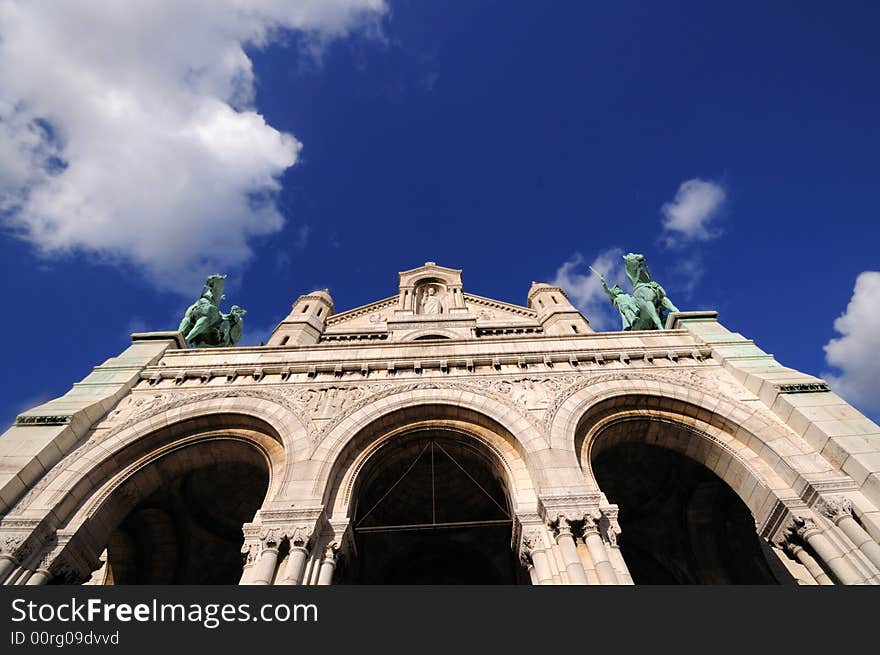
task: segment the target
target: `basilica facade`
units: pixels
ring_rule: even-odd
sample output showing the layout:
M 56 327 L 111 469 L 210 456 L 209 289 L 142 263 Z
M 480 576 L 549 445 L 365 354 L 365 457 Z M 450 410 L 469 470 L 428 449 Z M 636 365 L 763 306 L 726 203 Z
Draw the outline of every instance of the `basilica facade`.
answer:
M 713 311 L 671 311 L 661 329 L 596 332 L 559 287 L 534 282 L 521 306 L 465 292 L 461 271 L 430 263 L 399 274 L 396 293 L 371 304 L 338 313 L 327 289 L 300 296 L 264 346 L 188 348 L 179 332 L 137 333 L 128 349 L 97 366 L 65 395 L 23 413 L 0 439 L 0 580 L 5 585 L 76 584 L 219 584 L 290 585 L 450 583 L 469 584 L 880 584 L 880 428 L 831 391 L 824 381 L 783 366 L 748 338 L 725 328 Z

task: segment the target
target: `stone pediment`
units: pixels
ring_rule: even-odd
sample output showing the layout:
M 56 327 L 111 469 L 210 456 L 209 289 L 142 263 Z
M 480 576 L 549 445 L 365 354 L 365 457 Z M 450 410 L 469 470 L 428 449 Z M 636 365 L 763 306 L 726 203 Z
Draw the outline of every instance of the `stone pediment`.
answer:
M 398 295 L 381 300 L 334 315 L 328 318 L 326 332 L 346 332 L 366 330 L 385 330 L 388 321 L 393 319 L 398 302 Z
M 532 325 L 537 323 L 537 313 L 531 309 L 505 302 L 470 294 L 464 294 L 465 305 L 469 313 L 473 315 L 479 323 L 519 324 L 520 323 Z
M 393 296 L 334 315 L 328 318 L 325 332 L 329 334 L 338 333 L 385 331 L 389 323 L 414 322 L 427 317 L 411 316 L 399 316 L 399 296 Z M 432 322 L 437 323 L 449 322 L 459 324 L 464 319 L 474 321 L 479 325 L 536 325 L 536 312 L 528 308 L 501 301 L 470 294 L 464 294 L 464 311 L 453 314 L 443 314 L 432 317 Z

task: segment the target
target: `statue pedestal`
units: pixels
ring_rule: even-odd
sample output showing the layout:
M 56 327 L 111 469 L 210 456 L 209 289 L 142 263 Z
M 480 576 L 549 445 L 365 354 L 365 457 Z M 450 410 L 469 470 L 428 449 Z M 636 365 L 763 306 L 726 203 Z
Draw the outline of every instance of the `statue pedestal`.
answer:
M 710 310 L 672 312 L 668 315 L 666 320 L 665 329 L 679 329 L 683 327 L 682 322 L 687 321 L 687 322 L 696 321 L 702 322 L 707 321 L 717 321 L 718 312 Z

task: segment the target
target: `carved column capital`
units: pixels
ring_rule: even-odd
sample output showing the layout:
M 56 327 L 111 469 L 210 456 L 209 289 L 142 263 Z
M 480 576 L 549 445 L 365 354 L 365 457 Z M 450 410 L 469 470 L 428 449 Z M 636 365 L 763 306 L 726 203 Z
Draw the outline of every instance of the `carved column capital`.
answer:
M 562 538 L 567 536 L 572 537 L 573 536 L 571 524 L 565 515 L 561 513 L 557 514 L 556 518 L 549 523 L 549 526 L 554 532 L 557 542 Z
M 853 508 L 853 504 L 851 500 L 842 496 L 822 497 L 816 505 L 817 510 L 836 524 L 845 518 L 852 516 Z
M 789 529 L 792 535 L 795 535 L 802 540 L 806 541 L 815 534 L 821 532 L 821 528 L 816 523 L 812 516 L 795 516 L 792 520 L 792 525 Z
M 308 549 L 312 538 L 314 526 L 306 525 L 298 525 L 288 529 L 287 536 L 291 548 L 299 548 Z
M 286 535 L 284 529 L 279 527 L 268 527 L 261 529 L 259 537 L 260 535 L 261 550 L 275 550 L 277 551 Z
M 20 534 L 5 534 L 0 536 L 0 556 L 19 562 L 21 558 L 21 549 L 22 545 L 26 539 L 28 535 Z
M 325 546 L 324 553 L 324 561 L 334 562 L 335 563 L 337 559 L 340 547 L 338 541 L 332 540 Z
M 583 515 L 582 524 L 583 537 L 586 539 L 589 536 L 595 534 L 600 534 L 600 529 L 599 522 L 601 518 L 601 513 L 597 512 L 588 512 Z

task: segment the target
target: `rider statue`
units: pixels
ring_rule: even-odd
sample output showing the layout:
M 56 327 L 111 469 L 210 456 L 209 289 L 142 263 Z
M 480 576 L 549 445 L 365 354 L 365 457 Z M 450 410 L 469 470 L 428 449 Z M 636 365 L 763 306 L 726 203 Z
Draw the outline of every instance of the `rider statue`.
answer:
M 211 275 L 207 279 L 199 299 L 188 308 L 178 330 L 182 333 L 187 344 L 196 347 L 213 347 L 234 346 L 243 336 L 243 318 L 247 311 L 234 304 L 229 313 L 222 313 L 219 308 L 219 304 L 225 297 L 223 291 L 226 275 Z
M 591 268 L 599 276 L 604 290 L 611 302 L 620 312 L 623 330 L 638 330 L 661 329 L 669 313 L 679 311 L 666 295 L 662 286 L 651 278 L 644 256 L 640 254 L 629 253 L 624 256 L 626 275 L 633 287 L 633 294 L 627 294 L 616 284 L 609 289 L 604 277 Z

